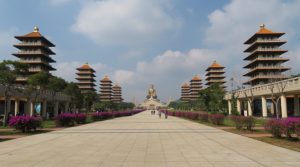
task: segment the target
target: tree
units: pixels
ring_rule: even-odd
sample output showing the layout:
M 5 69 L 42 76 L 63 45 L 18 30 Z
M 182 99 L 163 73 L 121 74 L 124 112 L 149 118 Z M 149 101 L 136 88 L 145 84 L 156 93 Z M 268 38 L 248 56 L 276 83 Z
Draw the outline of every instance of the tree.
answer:
M 224 112 L 225 110 L 226 102 L 224 99 L 225 93 L 224 89 L 218 85 L 220 84 L 214 83 L 207 88 L 202 90 L 199 92 L 200 96 L 200 101 L 204 101 L 203 102 L 207 110 L 208 111 L 213 113 Z
M 84 106 L 88 112 L 89 111 L 91 110 L 91 106 L 92 106 L 97 97 L 97 94 L 93 91 L 89 91 L 83 94 L 83 100 Z
M 76 83 L 70 82 L 72 83 L 68 83 L 63 91 L 65 93 L 71 97 L 71 107 L 74 108 L 80 108 L 82 107 L 83 95 L 82 96 L 81 92 Z
M 14 86 L 15 84 L 16 78 L 26 72 L 27 72 L 28 68 L 28 66 L 24 64 L 20 63 L 16 61 L 8 61 L 6 60 L 0 63 L 0 83 L 4 88 L 4 117 L 3 126 L 6 126 L 8 115 L 7 106 L 7 102 L 11 92 L 16 89 L 15 88 Z
M 34 74 L 28 77 L 27 81 L 29 88 L 28 86 L 28 91 L 32 93 L 34 93 L 34 99 L 33 103 L 35 104 L 39 95 L 46 89 L 49 81 L 49 74 L 45 72 L 40 72 L 35 74 Z

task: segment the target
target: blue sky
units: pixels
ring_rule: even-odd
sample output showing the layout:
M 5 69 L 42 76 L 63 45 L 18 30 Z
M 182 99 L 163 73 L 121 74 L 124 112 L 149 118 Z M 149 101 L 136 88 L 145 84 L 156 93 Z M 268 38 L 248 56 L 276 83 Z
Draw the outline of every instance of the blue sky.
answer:
M 246 47 L 242 43 L 258 30 L 261 23 L 265 23 L 268 29 L 287 33 L 283 38 L 289 42 L 283 47 L 290 51 L 284 55 L 292 60 L 285 65 L 293 68 L 289 74 L 300 74 L 300 67 L 296 66 L 300 59 L 300 2 L 295 0 L 242 0 L 212 0 L 208 1 L 202 0 L 97 0 L 28 0 L 24 1 L 14 0 L 0 0 L 0 59 L 15 59 L 11 54 L 17 50 L 11 46 L 17 42 L 12 36 L 25 34 L 32 31 L 35 25 L 39 26 L 41 33 L 56 44 L 54 59 L 58 62 L 53 64 L 58 70 L 52 74 L 65 78 L 70 81 L 74 81 L 76 68 L 87 61 L 96 70 L 97 80 L 101 79 L 104 75 L 108 75 L 116 83 L 120 83 L 123 88 L 123 95 L 127 101 L 131 101 L 134 97 L 140 102 L 146 97 L 146 90 L 151 83 L 155 84 L 160 99 L 165 101 L 170 97 L 175 100 L 180 97 L 180 85 L 190 80 L 194 74 L 199 74 L 204 80 L 205 69 L 215 60 L 226 67 L 226 78 L 235 77 L 238 84 L 245 78 L 239 77 L 246 72 L 242 67 L 247 63 L 242 60 L 247 55 L 242 52 Z

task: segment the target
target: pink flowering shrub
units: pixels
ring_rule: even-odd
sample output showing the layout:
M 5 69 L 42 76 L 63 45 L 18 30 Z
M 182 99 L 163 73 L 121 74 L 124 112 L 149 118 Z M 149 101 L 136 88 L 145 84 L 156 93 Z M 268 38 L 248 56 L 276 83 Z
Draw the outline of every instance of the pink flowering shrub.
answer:
M 225 116 L 222 114 L 210 114 L 209 117 L 210 122 L 216 125 L 223 125 L 224 124 L 224 120 Z
M 41 117 L 25 116 L 13 116 L 15 117 L 11 117 L 9 121 L 9 125 L 10 127 L 14 127 L 17 130 L 19 130 L 23 132 L 27 132 L 34 131 L 38 128 L 41 127 L 42 123 L 42 119 Z
M 130 116 L 141 112 L 145 110 L 137 109 L 136 110 L 126 111 L 122 111 L 106 112 L 97 112 L 92 114 L 91 116 L 93 121 L 98 121 L 112 118 L 117 117 Z
M 59 115 L 55 117 L 55 121 L 57 126 L 74 126 L 75 124 L 75 114 L 69 113 L 63 113 L 59 114 Z
M 203 122 L 208 122 L 208 113 L 206 112 L 200 112 L 199 115 L 199 120 Z
M 230 116 L 231 121 L 232 120 L 235 125 L 236 129 L 241 129 L 246 128 L 248 130 L 253 130 L 254 124 L 255 126 L 255 121 L 254 117 L 250 116 L 249 117 L 239 116 Z
M 299 133 L 300 127 L 300 118 L 288 118 L 284 119 L 271 119 L 266 123 L 264 127 L 266 131 L 270 132 L 274 137 L 279 138 L 281 137 L 292 138 L 294 134 L 296 136 L 299 138 L 300 132 Z
M 75 120 L 74 121 L 78 124 L 82 124 L 86 123 L 86 121 L 87 115 L 82 113 L 77 113 L 79 114 L 74 114 L 74 118 Z

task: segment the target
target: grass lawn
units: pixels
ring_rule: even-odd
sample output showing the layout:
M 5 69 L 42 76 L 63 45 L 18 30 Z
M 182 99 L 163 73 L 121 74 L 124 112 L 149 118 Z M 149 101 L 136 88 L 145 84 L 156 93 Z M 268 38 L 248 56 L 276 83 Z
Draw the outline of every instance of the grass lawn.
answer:
M 55 121 L 53 120 L 46 120 L 42 122 L 42 127 L 45 128 L 55 128 L 56 126 Z

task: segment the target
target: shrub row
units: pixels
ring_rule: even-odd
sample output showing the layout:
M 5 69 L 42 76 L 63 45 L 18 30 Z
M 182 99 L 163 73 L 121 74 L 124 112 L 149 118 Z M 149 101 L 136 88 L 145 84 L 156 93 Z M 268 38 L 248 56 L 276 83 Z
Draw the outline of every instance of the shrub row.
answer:
M 41 117 L 25 116 L 12 116 L 9 121 L 9 125 L 10 127 L 14 127 L 17 130 L 19 130 L 23 132 L 27 132 L 34 131 L 38 128 L 41 127 L 42 123 L 42 119 Z
M 82 113 L 76 113 L 78 114 L 72 113 L 63 113 L 59 114 L 59 115 L 55 117 L 55 121 L 57 126 L 74 126 L 76 124 L 84 124 L 86 121 L 87 115 Z
M 68 113 L 60 113 L 55 119 L 57 127 L 58 126 L 73 126 L 76 124 L 82 124 L 86 123 L 87 116 L 86 114 L 78 113 L 80 114 Z M 98 121 L 107 119 L 111 118 L 127 116 L 134 115 L 144 110 L 133 110 L 131 111 L 125 111 L 107 112 L 98 112 L 91 114 L 92 121 Z
M 113 118 L 117 117 L 130 116 L 138 113 L 144 111 L 142 110 L 130 110 L 132 111 L 127 111 L 111 112 L 97 112 L 92 114 L 91 116 L 93 121 L 97 121 Z
M 203 122 L 209 122 L 209 121 L 214 124 L 219 125 L 220 125 L 224 124 L 224 120 L 225 116 L 222 114 L 209 114 L 206 112 L 193 112 L 179 111 L 176 111 L 172 112 L 168 112 L 167 111 L 168 115 L 173 116 L 180 117 L 193 120 L 199 120 Z M 165 112 L 164 110 L 163 112 Z
M 278 138 L 285 137 L 290 139 L 291 138 L 296 137 L 300 138 L 300 118 L 287 118 L 285 119 L 271 119 L 266 123 L 264 127 L 266 131 L 270 132 L 274 138 L 275 137 Z
M 246 128 L 248 130 L 253 130 L 254 124 L 255 126 L 255 121 L 254 117 L 250 116 L 249 117 L 241 116 L 230 116 L 229 118 L 231 119 L 234 124 L 237 130 L 238 129 L 242 129 Z

